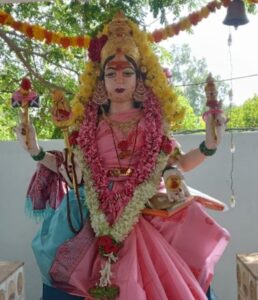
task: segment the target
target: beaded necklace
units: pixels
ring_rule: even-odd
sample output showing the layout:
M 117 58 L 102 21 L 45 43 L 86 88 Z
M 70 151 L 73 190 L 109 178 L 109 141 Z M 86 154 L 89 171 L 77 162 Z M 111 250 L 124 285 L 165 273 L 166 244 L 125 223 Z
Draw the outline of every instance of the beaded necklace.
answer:
M 124 140 L 118 143 L 118 146 L 116 143 L 115 138 L 115 134 L 113 128 L 109 119 L 105 116 L 105 119 L 111 131 L 112 137 L 113 142 L 119 166 L 119 169 L 117 169 L 111 170 L 113 176 L 131 176 L 133 172 L 133 169 L 129 166 L 131 166 L 132 159 L 134 155 L 135 151 L 138 133 L 138 129 L 139 121 L 138 119 L 136 123 L 136 128 L 133 146 L 132 152 L 128 150 L 129 145 L 127 140 Z M 128 156 L 129 155 L 130 155 L 128 165 L 127 167 L 122 167 L 121 163 L 121 159 L 123 159 Z M 134 122 L 130 122 L 131 126 L 135 123 L 135 120 L 131 120 L 129 120 Z M 119 153 L 118 154 L 118 149 L 116 148 L 118 148 L 123 151 Z

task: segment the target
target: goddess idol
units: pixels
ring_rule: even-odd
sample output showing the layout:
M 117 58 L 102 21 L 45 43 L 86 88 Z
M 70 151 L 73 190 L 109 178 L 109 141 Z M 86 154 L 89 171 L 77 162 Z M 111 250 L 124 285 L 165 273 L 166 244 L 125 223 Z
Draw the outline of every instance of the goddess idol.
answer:
M 88 53 L 89 58 L 81 78 L 79 90 L 72 102 L 71 112 L 70 143 L 72 155 L 55 151 L 45 152 L 38 144 L 34 128 L 30 124 L 30 149 L 26 148 L 21 132 L 22 124 L 17 130 L 17 134 L 24 147 L 39 164 L 28 190 L 26 207 L 29 213 L 37 218 L 43 218 L 43 225 L 31 243 L 43 278 L 43 300 L 60 299 L 181 300 L 204 300 L 214 274 L 214 268 L 229 241 L 229 233 L 209 216 L 201 203 L 190 197 L 186 184 L 181 190 L 182 176 L 176 175 L 196 167 L 215 153 L 227 120 L 221 111 L 215 115 L 209 114 L 206 119 L 206 137 L 199 147 L 186 153 L 182 152 L 172 133 L 183 118 L 183 111 L 174 90 L 169 84 L 156 56 L 152 52 L 146 33 L 140 31 L 137 25 L 119 12 L 91 42 Z M 216 138 L 211 124 L 215 124 L 215 133 L 221 136 Z M 173 189 L 181 193 L 174 198 Z

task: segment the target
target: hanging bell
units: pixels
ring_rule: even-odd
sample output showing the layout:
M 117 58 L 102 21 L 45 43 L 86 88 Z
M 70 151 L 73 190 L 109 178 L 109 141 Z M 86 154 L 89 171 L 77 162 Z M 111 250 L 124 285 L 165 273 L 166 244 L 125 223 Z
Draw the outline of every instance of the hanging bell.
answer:
M 227 12 L 227 14 L 223 22 L 223 24 L 231 26 L 233 26 L 237 29 L 238 26 L 247 24 L 249 21 L 246 15 L 245 6 L 244 2 L 241 0 L 233 0 L 228 7 Z

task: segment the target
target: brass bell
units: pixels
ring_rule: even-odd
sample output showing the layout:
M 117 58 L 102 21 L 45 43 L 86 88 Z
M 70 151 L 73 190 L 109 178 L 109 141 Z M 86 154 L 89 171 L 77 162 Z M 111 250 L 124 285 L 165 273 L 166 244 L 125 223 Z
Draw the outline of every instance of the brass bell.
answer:
M 237 29 L 238 26 L 247 24 L 249 21 L 246 15 L 245 6 L 244 2 L 241 0 L 233 0 L 228 7 L 227 12 L 227 14 L 223 22 L 223 24 L 231 26 L 233 26 Z

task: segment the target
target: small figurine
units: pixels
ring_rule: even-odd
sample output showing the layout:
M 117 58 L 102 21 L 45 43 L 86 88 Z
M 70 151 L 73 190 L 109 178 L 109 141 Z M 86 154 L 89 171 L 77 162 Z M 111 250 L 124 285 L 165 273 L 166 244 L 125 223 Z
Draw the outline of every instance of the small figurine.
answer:
M 216 140 L 218 136 L 216 130 L 217 127 L 215 123 L 216 121 L 216 115 L 223 113 L 223 112 L 222 108 L 221 110 L 222 102 L 217 100 L 217 90 L 215 85 L 214 80 L 211 74 L 212 73 L 210 73 L 207 78 L 205 88 L 206 98 L 207 100 L 206 105 L 209 109 L 203 115 L 203 120 L 206 122 L 208 116 L 210 113 L 213 117 L 212 121 L 213 125 L 213 133 Z
M 39 107 L 39 97 L 35 91 L 31 89 L 31 83 L 29 79 L 27 78 L 23 78 L 21 82 L 20 88 L 15 92 L 12 95 L 11 102 L 12 100 L 12 107 L 20 107 L 25 108 L 25 106 L 32 107 Z
M 30 80 L 27 78 L 23 78 L 21 82 L 20 88 L 12 94 L 11 103 L 12 107 L 17 108 L 15 107 L 19 107 L 21 108 L 23 113 L 22 116 L 22 123 L 24 127 L 24 133 L 26 136 L 26 144 L 29 150 L 30 147 L 28 134 L 29 115 L 28 111 L 29 107 L 39 107 L 39 97 L 36 92 L 32 89 Z
M 52 110 L 51 111 L 53 121 L 57 127 L 62 128 L 70 126 L 68 124 L 71 117 L 71 109 L 69 103 L 65 98 L 63 91 L 57 89 L 52 92 L 53 106 Z
M 186 184 L 184 180 L 184 177 L 182 173 L 178 168 L 172 167 L 167 167 L 163 173 L 163 176 L 167 192 L 168 198 L 171 203 L 178 202 L 183 202 L 187 199 L 186 198 L 190 196 L 190 194 Z

